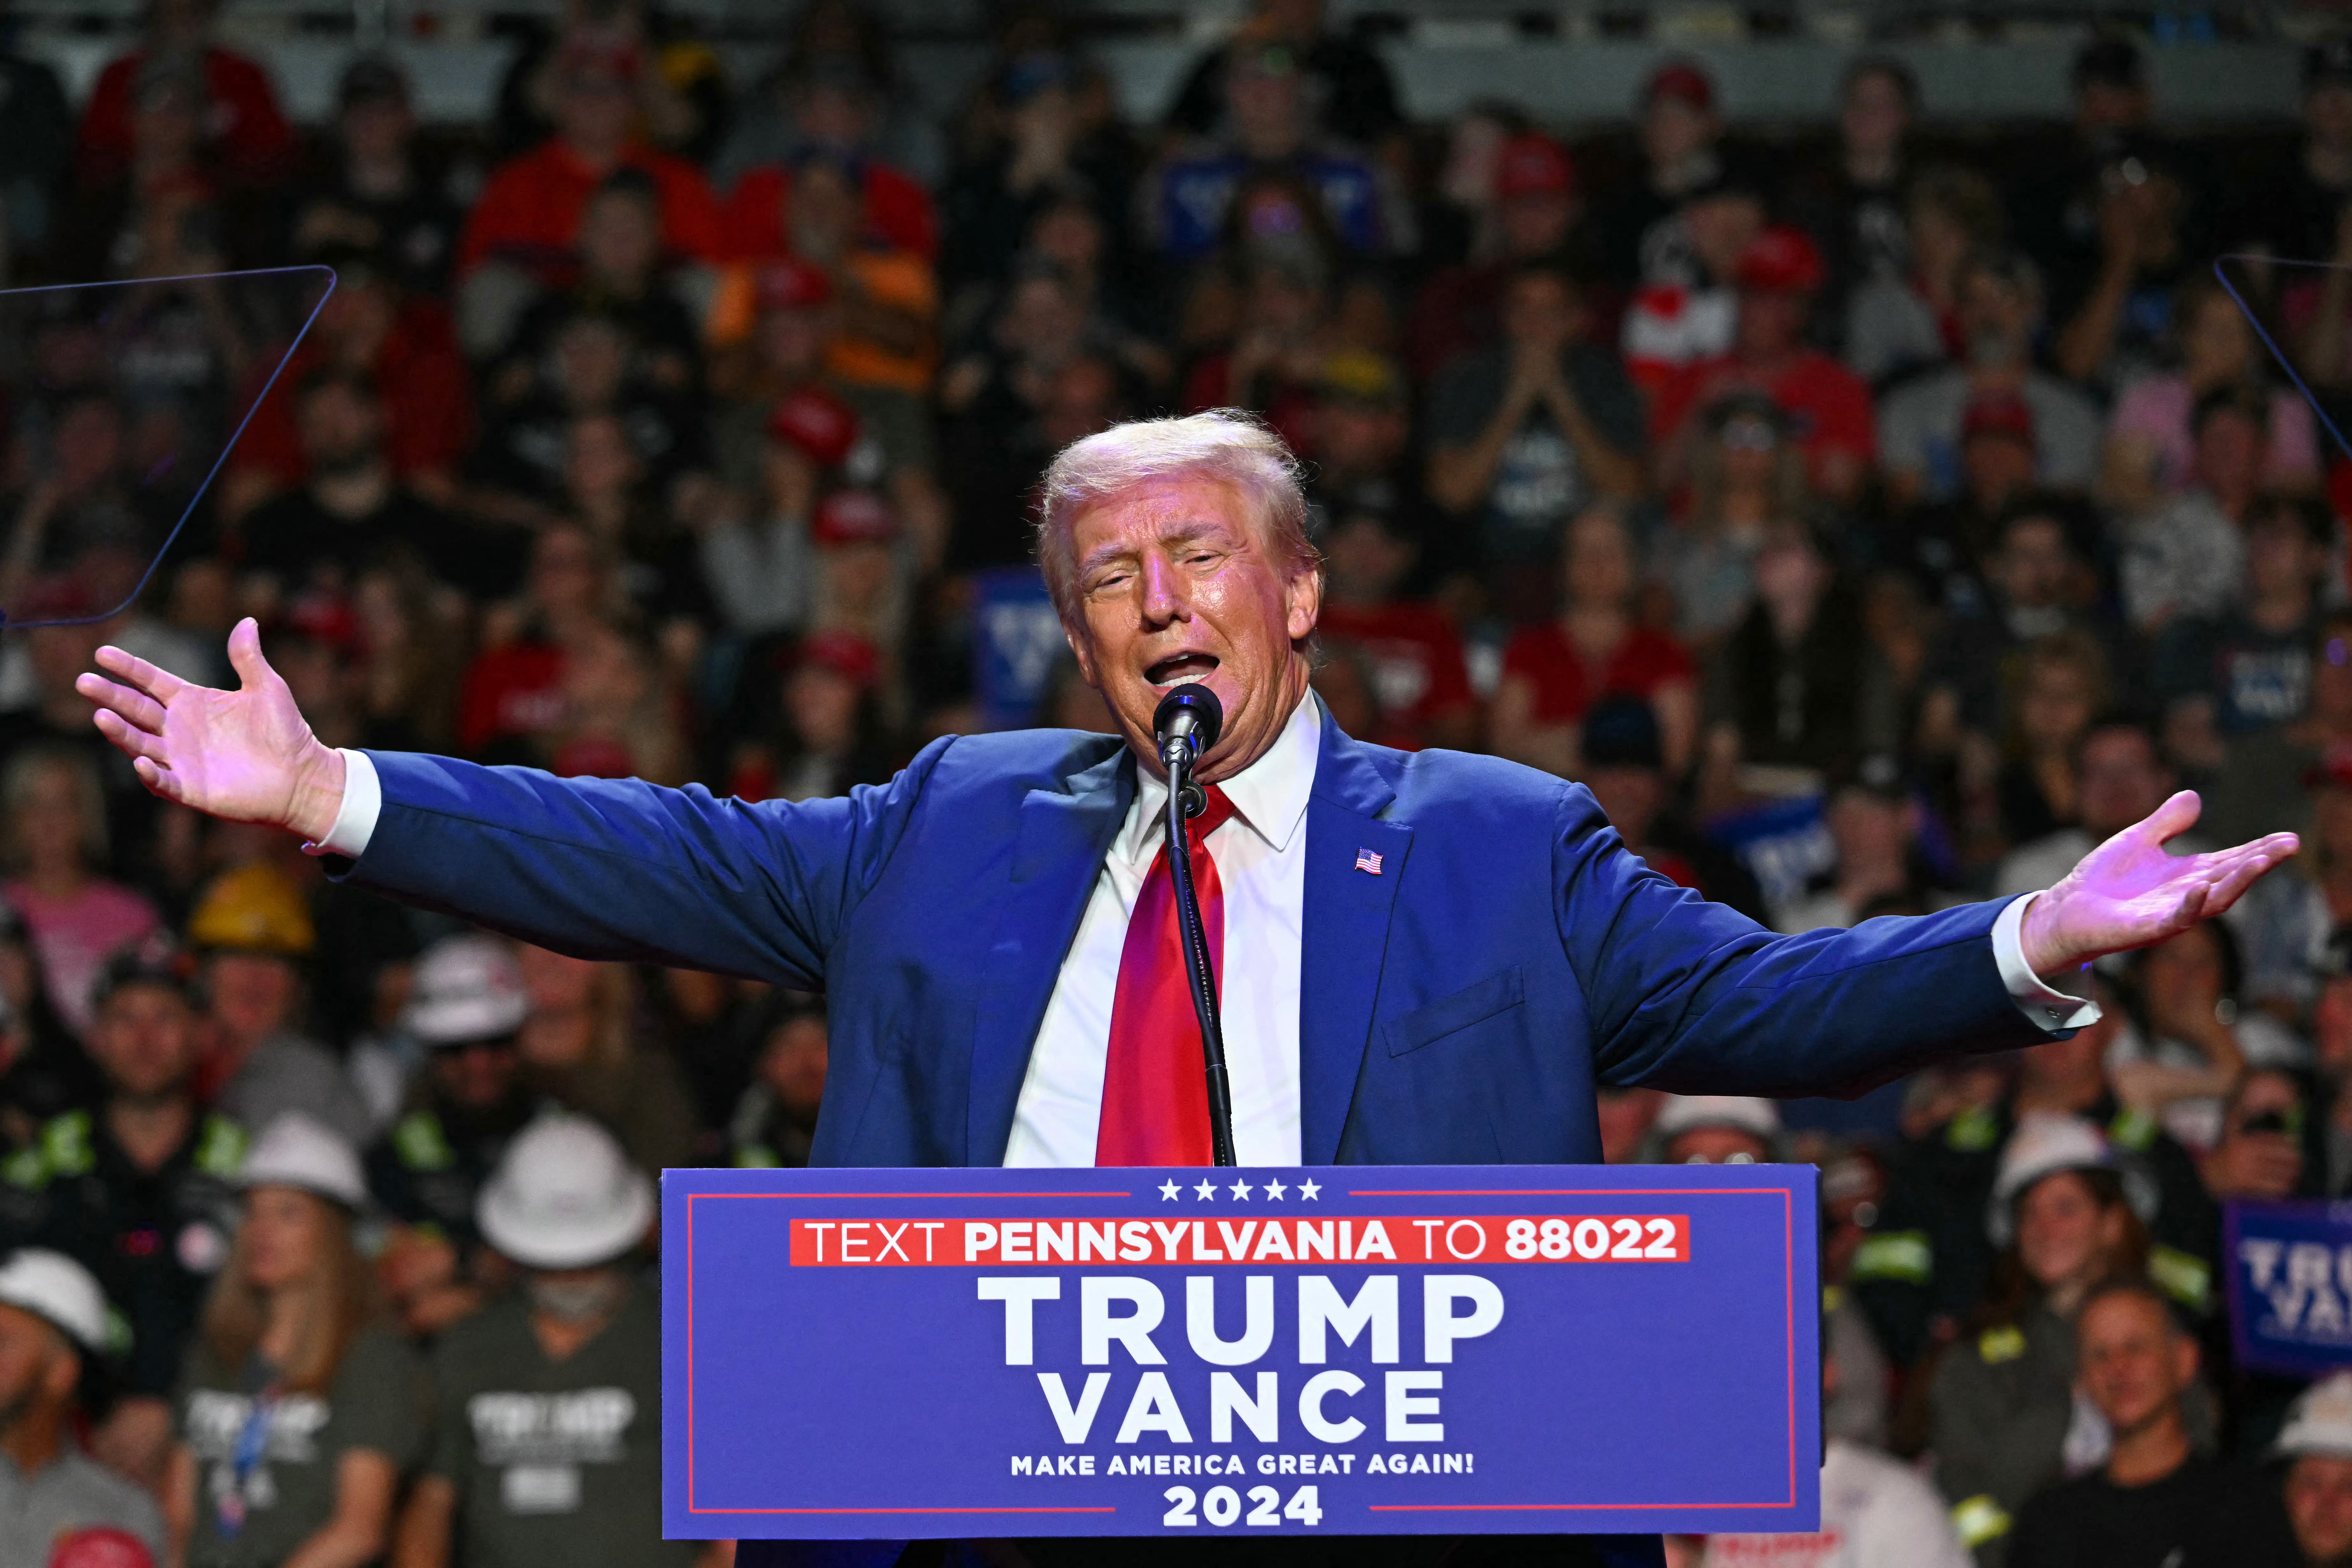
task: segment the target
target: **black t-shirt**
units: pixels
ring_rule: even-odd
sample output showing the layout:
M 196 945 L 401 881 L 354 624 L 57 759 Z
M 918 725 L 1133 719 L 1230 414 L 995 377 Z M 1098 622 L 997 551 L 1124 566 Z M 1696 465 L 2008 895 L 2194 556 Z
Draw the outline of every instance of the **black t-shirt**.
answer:
M 2232 247 L 2258 246 L 2281 258 L 2324 262 L 2333 256 L 2338 215 L 2352 200 L 2352 186 L 2326 185 L 2314 177 L 2300 153 L 2245 194 L 2227 221 L 2227 238 Z M 2314 282 L 2325 275 L 2314 271 L 2308 275 Z M 2292 273 L 2284 282 L 2298 281 Z
M 520 536 L 463 525 L 445 512 L 404 489 L 392 489 L 375 510 L 353 518 L 330 511 L 307 488 L 264 502 L 243 524 L 245 568 L 276 574 L 290 594 L 331 574 L 345 590 L 362 570 L 406 553 L 437 576 L 479 597 L 495 597 L 512 591 L 520 577 L 523 548 Z
M 2203 1457 L 2195 1457 L 2158 1481 L 2130 1488 L 2116 1486 L 2100 1470 L 2041 1492 L 2021 1510 L 2008 1557 L 2009 1568 L 2274 1568 L 2301 1560 L 2275 1489 L 2259 1477 Z
M 298 239 L 304 218 L 318 209 L 334 209 L 354 234 L 363 229 L 371 237 L 362 244 L 368 255 L 404 289 L 425 297 L 438 296 L 446 287 L 454 253 L 466 216 L 466 206 L 451 195 L 446 181 L 429 177 L 414 168 L 408 189 L 394 196 L 372 196 L 352 188 L 346 171 L 339 167 L 299 191 L 289 204 Z

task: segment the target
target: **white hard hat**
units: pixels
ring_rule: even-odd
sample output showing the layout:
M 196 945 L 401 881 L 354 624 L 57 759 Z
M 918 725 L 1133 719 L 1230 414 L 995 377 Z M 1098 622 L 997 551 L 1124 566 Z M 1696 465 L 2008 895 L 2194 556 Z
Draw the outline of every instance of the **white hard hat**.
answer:
M 238 1185 L 247 1189 L 266 1185 L 291 1187 L 320 1196 L 355 1211 L 366 1205 L 367 1189 L 359 1156 L 348 1142 L 319 1121 L 299 1111 L 289 1111 L 273 1120 L 248 1151 L 236 1177 Z
M 530 1268 L 563 1269 L 593 1267 L 616 1258 L 643 1238 L 654 1219 L 655 1197 L 652 1181 L 631 1165 L 617 1141 L 599 1124 L 568 1112 L 550 1111 L 540 1116 L 510 1142 L 477 1202 L 477 1220 L 483 1236 L 500 1252 Z
M 2036 1111 L 2021 1116 L 2000 1154 L 1988 1211 L 1988 1232 L 1996 1246 L 2006 1247 L 2013 1237 L 2015 1204 L 2018 1196 L 2042 1178 L 2064 1171 L 2115 1169 L 2116 1162 L 2107 1140 L 2096 1126 L 2075 1115 Z
M 493 936 L 468 934 L 446 938 L 425 950 L 415 969 L 411 999 L 402 1018 L 406 1030 L 428 1047 L 496 1038 L 515 1032 L 529 1013 L 529 1001 L 520 970 L 507 944 Z
M 1663 1141 L 1699 1128 L 1727 1128 L 1748 1132 L 1769 1143 L 1779 1138 L 1783 1127 L 1775 1103 L 1759 1097 L 1705 1096 L 1669 1096 L 1654 1124 L 1653 1132 Z
M 88 1351 L 103 1351 L 108 1347 L 109 1308 L 99 1282 L 82 1265 L 64 1254 L 44 1248 L 27 1247 L 13 1252 L 0 1267 L 0 1301 L 41 1317 Z
M 2316 1453 L 2352 1458 L 2352 1371 L 2340 1371 L 2307 1388 L 2293 1404 L 2273 1450 L 2275 1457 L 2289 1458 Z

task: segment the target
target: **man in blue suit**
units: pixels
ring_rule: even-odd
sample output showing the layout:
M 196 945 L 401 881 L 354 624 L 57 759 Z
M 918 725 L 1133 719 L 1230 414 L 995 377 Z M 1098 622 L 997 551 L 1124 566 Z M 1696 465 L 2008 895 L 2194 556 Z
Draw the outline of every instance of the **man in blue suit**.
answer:
M 1626 850 L 1584 788 L 1487 757 L 1389 752 L 1343 736 L 1307 689 L 1321 582 L 1294 462 L 1274 436 L 1238 416 L 1213 414 L 1120 426 L 1073 445 L 1046 475 L 1039 556 L 1082 673 L 1108 700 L 1119 738 L 1048 731 L 934 742 L 892 783 L 835 800 L 751 805 L 686 791 L 320 745 L 243 623 L 229 643 L 240 691 L 198 689 L 110 647 L 79 686 L 152 791 L 218 816 L 294 830 L 362 884 L 575 954 L 711 968 L 827 993 L 834 1043 L 816 1164 L 1206 1163 L 1200 1052 L 1174 941 L 1151 715 L 1174 685 L 1203 680 L 1222 700 L 1226 725 L 1200 766 L 1213 805 L 1194 825 L 1192 856 L 1218 963 L 1242 1164 L 1597 1161 L 1596 1083 L 1766 1096 L 1867 1087 L 1953 1053 L 2028 1046 L 2096 1016 L 2041 980 L 2217 914 L 2296 846 L 2292 835 L 2178 859 L 2160 847 L 2198 815 L 2189 793 L 2096 850 L 2054 889 L 2021 900 L 1780 938 L 1659 878 Z M 1399 1561 L 1435 1561 L 1427 1545 L 1398 1544 Z

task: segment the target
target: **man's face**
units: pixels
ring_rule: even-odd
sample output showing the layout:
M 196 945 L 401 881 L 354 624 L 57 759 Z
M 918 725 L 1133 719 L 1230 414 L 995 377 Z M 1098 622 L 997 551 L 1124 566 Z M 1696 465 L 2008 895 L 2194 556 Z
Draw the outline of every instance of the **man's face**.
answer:
M 2225 409 L 2210 415 L 2196 436 L 2195 464 L 2199 479 L 2205 487 L 2221 495 L 2249 492 L 2256 487 L 2266 452 L 2266 434 L 2256 421 L 2235 409 Z
M 1611 825 L 1629 845 L 1638 852 L 1648 841 L 1649 833 L 1663 804 L 1665 784 L 1660 769 L 1633 764 L 1588 766 L 1581 780 L 1592 793 Z
M 60 1401 L 71 1389 L 70 1373 L 60 1374 L 60 1363 L 70 1363 L 75 1354 L 58 1331 L 37 1315 L 12 1305 L 0 1304 L 0 1433 L 5 1433 L 16 1422 L 50 1401 Z
M 1528 258 L 1542 256 L 1559 247 L 1566 238 L 1574 211 L 1573 199 L 1566 193 L 1532 192 L 1509 198 L 1499 204 L 1498 216 L 1505 250 L 1511 256 Z
M 1810 304 L 1810 297 L 1790 289 L 1748 289 L 1741 293 L 1738 332 L 1740 353 L 1750 358 L 1781 354 L 1795 346 L 1801 336 Z
M 1901 86 L 1885 71 L 1870 70 L 1858 75 L 1849 86 L 1841 114 L 1841 132 L 1847 148 L 1855 152 L 1880 152 L 1896 146 L 1908 126 L 1909 108 Z
M 2337 1563 L 2352 1552 L 2352 1456 L 2312 1454 L 2296 1458 L 2284 1481 L 2284 1498 L 2290 1522 L 2304 1556 L 2313 1563 Z
M 814 1117 L 821 1102 L 828 1065 L 828 1035 L 825 1021 L 818 1017 L 798 1017 L 787 1022 L 769 1037 L 759 1067 L 761 1079 L 769 1085 L 786 1111 L 803 1120 Z
M 1842 865 L 1899 861 L 1907 852 L 1912 835 L 1912 819 L 1908 805 L 1861 788 L 1849 788 L 1839 793 L 1829 812 L 1828 826 Z
M 2085 829 L 2102 839 L 2153 814 L 2170 792 L 2170 780 L 2160 765 L 2151 740 L 2137 731 L 2118 729 L 2102 731 L 2085 741 L 2080 763 L 2081 814 Z
M 2274 513 L 2257 518 L 2246 531 L 2248 585 L 2256 595 L 2285 595 L 2307 592 L 2326 563 L 2324 552 L 2314 542 L 2293 515 Z
M 1078 516 L 1071 531 L 1079 620 L 1065 629 L 1087 681 L 1102 691 L 1130 745 L 1158 771 L 1151 718 L 1160 700 L 1178 685 L 1200 680 L 1216 694 L 1225 712 L 1223 735 L 1199 769 L 1202 783 L 1218 783 L 1255 760 L 1271 746 L 1307 687 L 1307 662 L 1297 647 L 1313 631 L 1320 606 L 1320 580 L 1314 568 L 1272 558 L 1244 498 L 1218 481 L 1182 476 L 1146 482 Z
M 435 1047 L 429 1058 L 434 1088 L 446 1101 L 470 1111 L 487 1111 L 503 1103 L 511 1092 L 517 1079 L 518 1056 L 512 1035 Z
M 1556 352 L 1573 339 L 1580 323 L 1580 314 L 1570 289 L 1560 279 L 1545 274 L 1532 274 L 1513 279 L 1505 294 L 1501 321 L 1505 336 L 1511 343 L 1532 350 Z
M 2081 1383 L 2089 1397 L 2119 1436 L 2138 1433 L 2175 1411 L 2179 1398 L 2194 1376 L 2198 1357 L 2195 1342 L 2179 1331 L 2160 1304 L 2137 1294 L 2117 1294 L 2101 1298 L 2084 1310 L 2078 1326 Z
M 163 1096 L 182 1085 L 194 1065 L 200 1045 L 197 1016 L 188 1002 L 176 992 L 161 985 L 130 984 L 110 995 L 97 1016 L 89 1037 L 90 1051 L 116 1091 L 140 1100 Z
M 625 145 L 636 110 L 635 95 L 628 80 L 614 71 L 592 70 L 576 72 L 559 89 L 556 121 L 563 139 L 593 155 L 608 156 Z
M 383 436 L 381 410 L 348 387 L 332 382 L 315 390 L 300 405 L 300 433 L 305 457 L 315 470 L 330 474 L 347 471 L 375 457 Z
M 763 365 L 779 377 L 795 384 L 814 374 L 833 335 L 832 313 L 827 307 L 771 310 L 761 316 L 755 339 Z
M 2030 609 L 2045 608 L 2061 602 L 2073 566 L 2063 530 L 2054 521 L 2034 517 L 2013 523 L 2005 533 L 1992 565 L 1996 584 L 2010 605 Z
M 1963 339 L 1973 344 L 1980 337 L 1991 337 L 2005 344 L 2021 344 L 2030 338 L 2034 312 L 2032 299 L 2022 288 L 1982 269 L 1970 271 L 1962 281 L 1956 314 Z
M 299 973 L 288 960 L 268 953 L 226 952 L 215 954 L 205 968 L 210 1015 L 235 1040 L 255 1043 L 286 1026 L 293 1013 L 299 984 Z
M 1227 74 L 1228 104 L 1237 139 L 1244 148 L 1258 157 L 1277 155 L 1294 148 L 1304 134 L 1300 81 L 1296 71 L 1269 71 L 1254 63 L 1237 63 Z
M 1723 192 L 1686 205 L 1683 211 L 1694 248 L 1710 275 L 1717 283 L 1727 283 L 1735 276 L 1740 258 L 1764 227 L 1764 210 L 1761 202 L 1752 195 L 1739 192 Z
M 2032 444 L 2006 432 L 1981 432 L 1968 439 L 1961 453 L 1967 486 L 1979 505 L 1990 510 L 2030 486 L 2035 477 L 2035 451 Z
M 1360 514 L 1336 526 L 1326 542 L 1327 562 L 1333 582 L 1360 599 L 1383 599 L 1392 593 L 1412 563 L 1415 552 L 1408 542 L 1399 539 L 1378 519 Z
M 1719 131 L 1719 121 L 1712 112 L 1675 93 L 1661 93 L 1653 97 L 1643 112 L 1641 124 L 1641 137 L 1645 155 L 1654 171 L 1675 168 L 1693 154 L 1712 143 Z
M 2146 86 L 2135 83 L 2093 80 L 2084 83 L 2076 93 L 2076 119 L 2078 127 L 2085 132 L 2134 129 L 2147 122 L 2150 107 L 2150 95 Z

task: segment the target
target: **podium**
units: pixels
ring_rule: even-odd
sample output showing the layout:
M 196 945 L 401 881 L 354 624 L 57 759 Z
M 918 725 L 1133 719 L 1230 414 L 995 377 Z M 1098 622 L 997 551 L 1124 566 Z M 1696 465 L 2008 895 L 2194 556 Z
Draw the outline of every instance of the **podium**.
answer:
M 663 1176 L 664 1530 L 670 1538 L 863 1538 L 1813 1531 L 1821 1451 L 1816 1171 L 1806 1165 L 1344 1168 L 1260 1169 L 669 1171 Z

